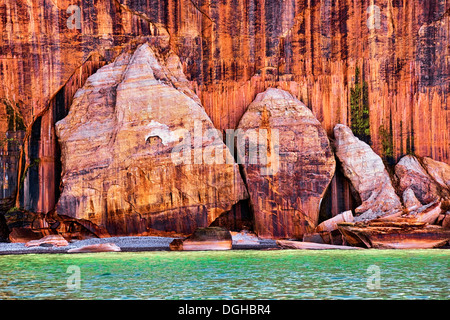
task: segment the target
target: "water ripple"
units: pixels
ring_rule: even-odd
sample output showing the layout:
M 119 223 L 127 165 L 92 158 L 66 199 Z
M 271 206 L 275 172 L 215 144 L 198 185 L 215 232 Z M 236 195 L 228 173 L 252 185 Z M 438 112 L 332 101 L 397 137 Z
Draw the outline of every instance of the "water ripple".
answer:
M 180 252 L 108 253 L 65 255 L 32 255 L 0 256 L 0 299 L 343 299 L 449 299 L 449 284 L 450 250 L 414 250 L 308 251 L 281 250 L 277 251 Z M 80 271 L 80 288 L 70 288 L 67 284 L 72 274 L 67 272 L 69 266 L 78 266 Z M 379 268 L 379 288 L 369 288 L 368 281 L 372 275 L 368 270 L 371 265 Z

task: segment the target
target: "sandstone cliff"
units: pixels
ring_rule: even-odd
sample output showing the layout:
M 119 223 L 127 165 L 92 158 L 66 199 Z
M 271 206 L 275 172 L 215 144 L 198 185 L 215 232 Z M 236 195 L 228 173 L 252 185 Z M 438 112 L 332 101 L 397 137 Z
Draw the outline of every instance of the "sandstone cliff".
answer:
M 114 62 L 103 67 L 90 77 L 76 95 L 68 116 L 56 124 L 57 131 L 62 153 L 62 180 L 63 190 L 57 205 L 57 213 L 81 219 L 86 219 L 107 229 L 110 234 L 142 234 L 159 231 L 171 231 L 182 234 L 190 234 L 198 227 L 208 226 L 224 212 L 230 210 L 235 203 L 247 197 L 247 192 L 240 176 L 237 164 L 224 162 L 231 154 L 201 106 L 197 97 L 188 87 L 177 56 L 170 52 L 164 55 L 144 44 L 131 55 L 127 54 L 120 55 Z
M 309 108 L 332 138 L 335 124 L 341 123 L 353 128 L 361 126 L 367 132 L 375 152 L 383 158 L 393 162 L 410 153 L 450 163 L 449 104 L 450 72 L 449 47 L 450 3 L 446 0 L 418 1 L 367 0 L 357 1 L 256 0 L 216 1 L 196 0 L 142 1 L 120 0 L 79 1 L 59 0 L 2 0 L 0 4 L 0 81 L 0 100 L 11 106 L 27 128 L 8 130 L 7 117 L 0 102 L 0 139 L 24 140 L 23 147 L 7 143 L 1 156 L 3 201 L 7 207 L 16 206 L 43 213 L 51 211 L 60 196 L 61 170 L 61 153 L 53 125 L 67 115 L 75 93 L 96 70 L 107 63 L 112 63 L 122 52 L 132 52 L 140 44 L 146 42 L 161 49 L 162 54 L 172 52 L 178 56 L 187 81 L 186 85 L 198 98 L 215 127 L 219 129 L 235 129 L 250 103 L 270 86 L 286 90 Z M 332 212 L 337 214 L 352 207 L 348 181 L 337 172 L 331 184 Z

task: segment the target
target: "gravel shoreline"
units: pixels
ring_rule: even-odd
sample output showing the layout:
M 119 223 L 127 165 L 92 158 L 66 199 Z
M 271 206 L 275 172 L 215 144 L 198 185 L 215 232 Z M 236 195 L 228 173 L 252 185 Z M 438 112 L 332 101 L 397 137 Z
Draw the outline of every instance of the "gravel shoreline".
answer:
M 169 244 L 176 238 L 168 237 L 146 236 L 125 236 L 123 237 L 98 238 L 70 241 L 68 246 L 62 247 L 45 247 L 41 246 L 35 247 L 26 247 L 24 243 L 0 243 L 0 255 L 23 254 L 36 254 L 67 253 L 68 249 L 79 248 L 88 245 L 104 243 L 113 243 L 120 247 L 122 252 L 162 251 L 170 251 Z M 278 248 L 275 240 L 270 240 L 260 239 L 259 244 L 249 244 L 233 242 L 233 250 L 252 250 L 271 249 Z

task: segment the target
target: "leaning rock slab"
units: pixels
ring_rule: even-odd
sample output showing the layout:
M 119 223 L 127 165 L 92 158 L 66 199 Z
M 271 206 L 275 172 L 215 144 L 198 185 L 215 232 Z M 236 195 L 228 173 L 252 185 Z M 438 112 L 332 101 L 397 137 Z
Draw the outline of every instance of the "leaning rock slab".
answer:
M 345 222 L 352 222 L 355 220 L 351 211 L 347 211 L 338 215 L 323 222 L 316 227 L 316 232 L 331 232 L 338 229 L 338 223 Z
M 205 227 L 240 200 L 248 197 L 236 163 L 211 162 L 210 154 L 225 154 L 224 158 L 230 158 L 229 152 L 200 103 L 198 98 L 189 88 L 178 57 L 172 53 L 161 53 L 145 43 L 132 54 L 124 53 L 112 63 L 101 68 L 87 80 L 83 88 L 77 92 L 68 116 L 56 124 L 58 138 L 61 145 L 63 170 L 62 178 L 63 190 L 57 206 L 57 213 L 75 218 L 88 220 L 106 229 L 112 235 L 149 234 L 153 230 L 190 234 L 198 227 Z
M 58 247 L 67 246 L 70 244 L 60 235 L 49 235 L 37 240 L 32 240 L 26 243 L 25 246 L 28 247 L 44 246 L 49 245 Z
M 285 91 L 278 89 L 270 88 L 259 94 L 250 105 L 240 121 L 238 128 L 243 135 L 249 138 L 248 146 L 245 139 L 238 139 L 238 151 L 239 161 L 243 164 L 252 206 L 254 211 L 255 231 L 259 237 L 280 239 L 287 238 L 302 239 L 303 234 L 312 232 L 317 225 L 318 221 L 320 202 L 334 174 L 335 168 L 335 161 L 326 132 L 310 110 L 301 102 Z
M 338 223 L 345 222 L 353 222 L 354 218 L 352 212 L 353 211 L 347 211 L 338 215 L 323 222 L 316 227 L 315 232 L 319 233 L 324 243 L 331 244 L 342 244 L 343 240 L 341 233 L 338 230 Z
M 418 222 L 424 222 L 430 224 L 434 224 L 442 212 L 441 207 L 441 202 L 437 201 L 434 202 L 429 204 L 421 207 L 418 209 L 409 213 L 406 217 L 411 217 L 415 218 Z
M 336 154 L 342 165 L 343 173 L 351 182 L 353 186 L 360 196 L 362 203 L 355 211 L 359 216 L 355 216 L 355 221 L 375 219 L 376 218 L 391 214 L 402 210 L 402 204 L 394 189 L 388 173 L 381 158 L 373 151 L 369 145 L 354 136 L 350 128 L 341 124 L 337 124 L 334 129 L 336 141 Z

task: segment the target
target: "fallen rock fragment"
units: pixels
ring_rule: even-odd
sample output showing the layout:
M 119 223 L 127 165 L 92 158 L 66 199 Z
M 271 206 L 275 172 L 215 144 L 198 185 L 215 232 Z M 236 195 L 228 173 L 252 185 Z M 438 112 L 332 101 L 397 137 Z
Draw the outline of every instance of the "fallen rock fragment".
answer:
M 345 222 L 351 222 L 355 221 L 353 216 L 352 211 L 347 211 L 337 215 L 336 216 L 325 221 L 318 225 L 315 230 L 317 232 L 330 232 L 338 229 L 338 223 Z
M 196 229 L 192 235 L 185 239 L 174 239 L 170 245 L 170 249 L 173 251 L 198 251 L 221 250 L 230 250 L 232 247 L 232 237 L 229 231 L 223 228 L 215 227 L 208 227 L 204 228 L 200 228 Z
M 407 189 L 411 189 L 414 193 L 415 197 L 423 204 L 428 204 L 441 199 L 450 197 L 450 184 L 449 180 L 450 172 L 450 166 L 442 162 L 436 161 L 430 158 L 424 158 L 420 161 L 417 157 L 411 155 L 407 155 L 400 160 L 395 167 L 395 173 L 399 180 L 399 192 L 404 193 Z
M 315 230 L 321 237 L 324 243 L 328 244 L 341 245 L 343 244 L 343 239 L 341 234 L 338 230 L 337 224 L 343 222 L 353 222 L 354 218 L 351 211 L 347 211 L 338 215 L 323 222 L 317 226 Z M 316 242 L 315 240 L 311 242 Z
M 423 206 L 417 210 L 409 213 L 406 217 L 411 217 L 415 218 L 418 222 L 424 222 L 430 224 L 434 224 L 438 218 L 441 213 L 441 202 L 437 201 L 436 201 L 428 205 L 424 206 Z
M 396 193 L 389 175 L 381 158 L 373 151 L 369 145 L 355 137 L 350 128 L 341 124 L 337 124 L 334 129 L 336 154 L 341 163 L 344 175 L 350 180 L 354 188 L 359 195 L 362 202 L 360 206 L 355 209 L 355 221 L 359 221 L 375 219 L 383 216 L 393 214 L 402 210 L 402 204 Z
M 24 245 L 27 247 L 32 247 L 50 245 L 58 247 L 68 246 L 70 244 L 60 235 L 49 235 L 37 240 L 33 240 L 29 241 Z
M 320 202 L 334 174 L 335 168 L 335 161 L 326 132 L 309 108 L 288 92 L 280 89 L 270 88 L 264 92 L 260 93 L 249 106 L 239 123 L 238 130 L 249 140 L 238 137 L 237 147 L 239 159 L 244 169 L 250 196 L 250 202 L 254 212 L 255 226 L 255 232 L 260 238 L 282 239 L 291 238 L 302 239 L 304 234 L 313 232 L 318 223 Z
M 375 220 L 367 222 L 343 223 L 338 224 L 339 229 L 346 239 L 347 243 L 353 246 L 382 249 L 426 249 L 444 246 L 450 239 L 450 230 L 438 226 L 430 225 L 424 222 L 418 222 L 413 219 L 404 219 L 400 218 L 392 221 L 380 220 Z

